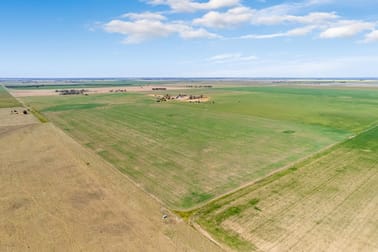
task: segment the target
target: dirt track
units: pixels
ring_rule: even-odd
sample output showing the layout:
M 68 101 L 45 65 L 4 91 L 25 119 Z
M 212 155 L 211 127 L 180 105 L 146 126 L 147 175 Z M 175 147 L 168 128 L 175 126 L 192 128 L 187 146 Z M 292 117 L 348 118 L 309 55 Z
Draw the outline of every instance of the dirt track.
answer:
M 96 155 L 85 149 L 52 124 L 26 123 L 14 127 L 5 134 L 0 134 L 0 220 L 0 251 L 163 251 L 216 251 L 220 249 L 192 228 L 181 222 L 165 210 L 156 202 L 109 165 Z M 170 214 L 167 220 L 161 219 L 164 213 Z M 0 125 L 0 128 L 9 127 Z

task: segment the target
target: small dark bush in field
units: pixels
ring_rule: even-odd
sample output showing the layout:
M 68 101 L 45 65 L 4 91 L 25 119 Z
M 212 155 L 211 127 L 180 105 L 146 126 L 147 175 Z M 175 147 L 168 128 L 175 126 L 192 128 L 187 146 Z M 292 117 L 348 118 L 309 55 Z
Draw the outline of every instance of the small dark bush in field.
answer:
M 286 130 L 282 132 L 286 134 L 292 134 L 296 132 L 292 130 Z

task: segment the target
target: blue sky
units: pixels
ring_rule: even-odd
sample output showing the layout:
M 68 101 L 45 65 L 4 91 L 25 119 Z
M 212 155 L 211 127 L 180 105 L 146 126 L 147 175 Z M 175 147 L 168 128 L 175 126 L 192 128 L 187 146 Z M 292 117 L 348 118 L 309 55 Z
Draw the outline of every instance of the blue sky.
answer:
M 378 0 L 301 0 L 295 1 L 243 0 L 36 0 L 0 0 L 0 77 L 218 77 L 378 77 Z

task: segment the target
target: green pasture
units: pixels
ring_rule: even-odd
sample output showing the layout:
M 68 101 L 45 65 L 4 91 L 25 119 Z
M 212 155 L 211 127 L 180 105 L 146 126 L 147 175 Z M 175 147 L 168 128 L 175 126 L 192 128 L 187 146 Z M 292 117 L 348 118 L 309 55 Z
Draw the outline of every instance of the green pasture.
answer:
M 373 124 L 378 118 L 378 90 L 331 89 L 280 87 L 239 87 L 234 88 L 170 91 L 172 95 L 180 93 L 194 94 L 201 93 L 210 97 L 210 102 L 198 104 L 176 102 L 156 103 L 155 98 L 143 93 L 106 94 L 82 96 L 31 97 L 24 99 L 26 103 L 37 110 L 81 143 L 96 152 L 143 187 L 173 208 L 180 209 L 190 209 L 238 187 L 257 179 L 357 133 Z
M 364 129 L 369 125 L 377 121 L 378 116 L 376 116 L 378 101 L 378 89 L 358 88 L 342 88 L 322 87 L 317 88 L 311 87 L 272 86 L 268 87 L 246 87 L 230 88 L 224 89 L 225 93 L 220 95 L 222 102 L 217 104 L 216 110 L 223 113 L 227 112 L 273 119 L 288 121 L 292 121 L 306 124 L 323 126 L 353 132 L 358 132 Z

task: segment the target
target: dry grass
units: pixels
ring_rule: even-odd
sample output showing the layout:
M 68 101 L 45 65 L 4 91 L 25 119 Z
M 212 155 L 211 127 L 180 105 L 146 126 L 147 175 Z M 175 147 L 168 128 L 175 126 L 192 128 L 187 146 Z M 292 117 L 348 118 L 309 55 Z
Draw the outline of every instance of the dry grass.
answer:
M 24 108 L 20 107 L 17 107 L 13 108 L 0 108 L 0 127 L 13 126 L 17 126 L 33 124 L 38 123 L 38 121 L 32 114 L 28 112 L 28 114 L 23 114 Z M 17 111 L 17 114 L 13 112 L 11 111 Z
M 215 251 L 220 249 L 184 223 L 179 221 L 172 215 L 166 221 L 162 221 L 162 214 L 167 213 L 158 203 L 147 195 L 115 169 L 94 154 L 84 149 L 52 124 L 47 123 L 18 126 L 0 136 L 0 225 L 0 251 L 166 251 Z M 8 125 L 1 129 L 12 127 Z

